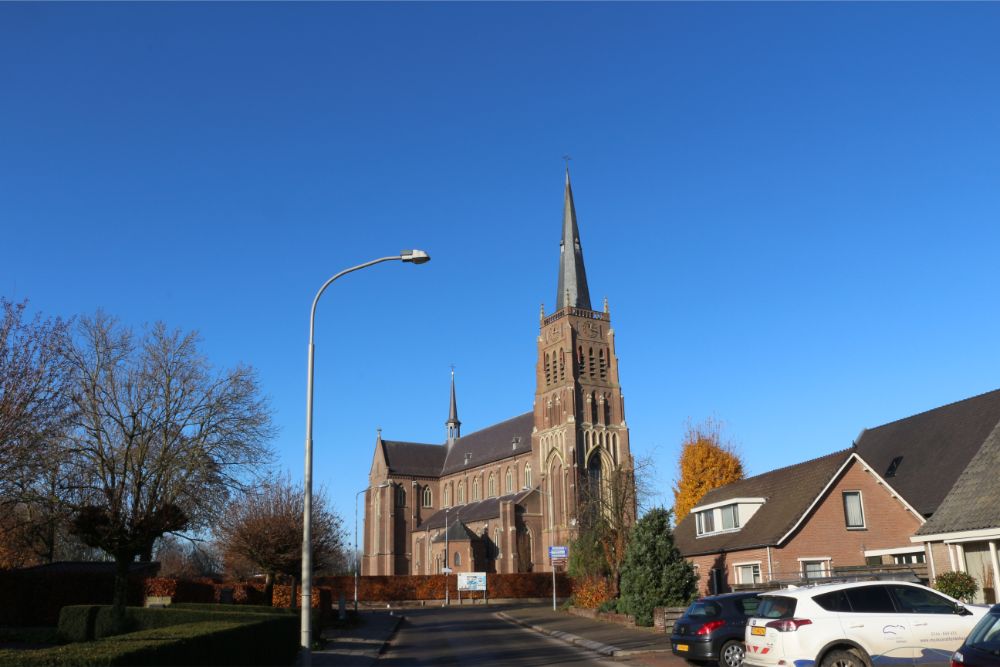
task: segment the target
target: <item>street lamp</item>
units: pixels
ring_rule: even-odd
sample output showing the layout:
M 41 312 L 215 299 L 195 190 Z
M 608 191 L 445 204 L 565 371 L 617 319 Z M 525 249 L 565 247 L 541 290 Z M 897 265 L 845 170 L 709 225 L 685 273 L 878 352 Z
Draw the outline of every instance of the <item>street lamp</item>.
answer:
M 360 495 L 372 489 L 381 489 L 389 487 L 391 485 L 389 481 L 384 481 L 376 486 L 369 486 L 356 493 L 354 531 L 354 611 L 357 612 L 358 606 L 358 586 L 359 568 L 358 545 L 358 500 Z
M 450 566 L 451 559 L 449 545 L 449 532 L 450 526 L 448 517 L 451 507 L 445 508 L 445 553 L 443 573 L 445 578 L 445 591 L 446 593 L 445 606 L 450 606 L 450 593 L 448 575 L 452 570 Z M 462 508 L 459 507 L 456 514 L 459 515 Z
M 424 251 L 414 249 L 402 251 L 399 255 L 383 257 L 360 264 L 344 270 L 327 280 L 318 291 L 312 303 L 310 318 L 307 376 L 307 402 L 305 448 L 304 494 L 303 521 L 301 619 L 301 647 L 304 651 L 305 665 L 311 664 L 311 599 L 312 577 L 311 520 L 312 482 L 312 442 L 314 363 L 314 344 L 315 316 L 318 302 L 323 293 L 334 281 L 347 274 L 382 262 L 398 260 L 415 264 L 422 264 L 430 261 L 430 256 Z

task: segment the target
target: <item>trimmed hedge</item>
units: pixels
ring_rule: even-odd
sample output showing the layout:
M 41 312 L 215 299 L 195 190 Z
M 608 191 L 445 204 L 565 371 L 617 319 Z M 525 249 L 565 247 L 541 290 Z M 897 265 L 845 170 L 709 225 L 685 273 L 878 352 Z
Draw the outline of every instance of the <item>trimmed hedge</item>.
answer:
M 65 605 L 93 604 L 111 604 L 115 584 L 113 574 L 97 573 L 50 572 L 30 570 L 8 570 L 0 572 L 0 626 L 56 626 L 61 609 Z M 133 576 L 129 578 L 128 601 L 131 605 L 143 604 L 143 579 Z
M 131 633 L 153 629 L 193 623 L 221 621 L 253 623 L 267 617 L 299 617 L 296 612 L 265 607 L 248 608 L 231 605 L 188 604 L 166 608 L 152 608 L 130 607 L 126 609 L 126 621 L 125 632 Z M 87 605 L 65 606 L 60 613 L 58 631 L 61 638 L 68 642 L 83 642 L 112 636 L 112 610 L 110 606 Z
M 207 621 L 162 627 L 90 642 L 72 644 L 54 648 L 29 651 L 0 650 L 0 667 L 99 667 L 125 665 L 287 665 L 293 662 L 298 651 L 298 619 L 289 614 L 261 615 L 245 614 L 236 619 Z
M 428 575 L 363 576 L 359 580 L 359 600 L 389 602 L 393 601 L 445 599 L 445 576 L 439 575 Z M 488 573 L 487 578 L 488 598 L 527 598 L 550 597 L 552 593 L 552 573 L 528 573 L 498 574 Z M 342 592 L 347 600 L 353 600 L 354 588 L 354 576 L 318 577 L 314 586 L 329 589 L 335 601 Z M 557 596 L 568 597 L 572 591 L 572 580 L 564 574 L 556 574 Z M 457 597 L 457 578 L 450 575 L 447 579 L 451 597 Z M 287 592 L 281 587 L 275 586 L 275 602 L 283 594 L 287 600 Z M 482 598 L 482 593 L 462 592 L 463 598 Z

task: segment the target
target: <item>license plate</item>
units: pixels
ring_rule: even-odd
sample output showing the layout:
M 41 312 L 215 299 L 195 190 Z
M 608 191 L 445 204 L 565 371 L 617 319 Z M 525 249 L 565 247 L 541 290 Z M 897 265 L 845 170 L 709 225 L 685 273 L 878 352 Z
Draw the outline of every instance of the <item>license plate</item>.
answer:
M 757 636 L 762 636 L 766 635 L 766 628 L 762 626 L 755 626 L 751 628 L 751 634 Z
M 679 651 L 684 652 L 689 650 L 689 646 L 685 644 L 678 644 L 674 647 Z

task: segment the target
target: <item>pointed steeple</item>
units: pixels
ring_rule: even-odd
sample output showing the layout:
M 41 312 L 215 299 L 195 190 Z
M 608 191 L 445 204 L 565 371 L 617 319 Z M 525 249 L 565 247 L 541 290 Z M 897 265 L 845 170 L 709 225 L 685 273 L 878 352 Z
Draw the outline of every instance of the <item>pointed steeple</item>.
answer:
M 458 418 L 457 411 L 457 405 L 455 388 L 454 367 L 452 367 L 451 374 L 450 409 L 448 421 L 446 423 L 447 446 L 449 449 L 460 436 L 460 427 L 461 423 Z
M 583 258 L 582 248 L 579 235 L 568 167 L 567 165 L 566 175 L 562 239 L 560 243 L 560 261 L 556 307 L 556 311 L 569 307 L 591 310 L 591 305 Z

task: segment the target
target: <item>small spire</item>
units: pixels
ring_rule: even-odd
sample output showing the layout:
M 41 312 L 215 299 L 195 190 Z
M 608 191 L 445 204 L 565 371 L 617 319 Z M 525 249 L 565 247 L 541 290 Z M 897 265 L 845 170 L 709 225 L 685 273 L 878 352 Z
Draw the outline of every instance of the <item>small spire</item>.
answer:
M 460 427 L 461 423 L 458 418 L 455 385 L 455 380 L 454 365 L 451 365 L 451 372 L 450 405 L 449 417 L 446 424 L 447 445 L 449 449 L 460 436 Z
M 608 298 L 605 296 L 603 300 L 603 311 L 605 314 L 609 314 L 609 309 Z
M 540 306 L 540 311 L 539 315 L 540 319 L 540 323 L 544 323 L 545 313 L 544 303 L 543 302 Z
M 556 310 L 571 307 L 591 310 L 591 305 L 581 245 L 577 223 L 568 167 L 568 158 L 564 156 L 567 160 L 562 239 L 560 243 L 560 262 L 558 282 Z
M 382 429 L 379 425 L 376 430 L 377 430 L 377 443 L 381 443 L 382 439 Z

